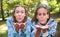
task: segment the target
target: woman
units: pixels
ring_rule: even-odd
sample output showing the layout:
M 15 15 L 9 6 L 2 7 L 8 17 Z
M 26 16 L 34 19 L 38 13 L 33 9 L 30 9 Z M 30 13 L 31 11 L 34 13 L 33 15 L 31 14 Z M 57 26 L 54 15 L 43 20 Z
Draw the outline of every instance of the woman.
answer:
M 50 13 L 49 10 L 46 5 L 41 5 L 37 6 L 37 8 L 35 12 L 35 14 L 32 20 L 33 23 L 32 28 L 33 28 L 31 36 L 32 35 L 34 37 L 54 37 L 56 32 L 57 22 L 53 19 L 50 17 Z
M 13 17 L 10 18 L 6 21 L 8 26 L 8 37 L 30 37 L 30 32 L 31 34 L 30 27 L 31 27 L 30 23 L 31 19 L 28 17 L 28 13 L 24 5 L 17 5 L 15 8 L 14 12 L 13 13 Z

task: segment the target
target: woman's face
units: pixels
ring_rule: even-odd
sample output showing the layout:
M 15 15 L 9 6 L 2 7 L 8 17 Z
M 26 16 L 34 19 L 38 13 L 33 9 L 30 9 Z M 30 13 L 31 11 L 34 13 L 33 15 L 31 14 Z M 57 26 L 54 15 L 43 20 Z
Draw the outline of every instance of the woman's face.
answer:
M 16 19 L 18 22 L 22 22 L 26 15 L 25 13 L 25 9 L 22 7 L 17 7 L 15 10 L 15 11 L 14 15 Z
M 47 14 L 47 9 L 41 8 L 39 9 L 38 9 L 37 13 L 37 17 L 38 21 L 42 24 L 45 24 L 46 23 L 48 18 L 49 18 L 49 14 Z

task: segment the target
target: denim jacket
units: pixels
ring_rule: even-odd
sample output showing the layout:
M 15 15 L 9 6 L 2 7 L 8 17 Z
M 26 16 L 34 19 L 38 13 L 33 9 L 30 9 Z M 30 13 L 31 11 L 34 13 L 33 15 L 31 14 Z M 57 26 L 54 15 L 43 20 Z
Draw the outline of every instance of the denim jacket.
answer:
M 50 27 L 47 32 L 48 32 L 48 36 L 45 37 L 54 37 L 56 32 L 57 24 L 57 23 L 54 19 L 50 18 L 47 24 L 48 25 L 50 25 Z M 42 26 L 39 22 L 35 23 L 37 22 L 33 22 L 32 25 L 32 31 L 31 36 L 34 37 L 35 37 L 36 31 L 36 27 L 35 29 L 34 25 L 38 25 Z M 40 32 L 40 37 L 42 37 L 42 32 Z
M 31 25 L 30 21 L 31 23 L 31 18 L 28 17 L 26 26 L 25 27 L 25 31 L 24 32 L 21 30 L 18 31 L 20 32 L 16 32 L 15 28 L 13 24 L 13 18 L 11 16 L 9 19 L 8 18 L 6 22 L 8 26 L 8 37 L 31 37 Z

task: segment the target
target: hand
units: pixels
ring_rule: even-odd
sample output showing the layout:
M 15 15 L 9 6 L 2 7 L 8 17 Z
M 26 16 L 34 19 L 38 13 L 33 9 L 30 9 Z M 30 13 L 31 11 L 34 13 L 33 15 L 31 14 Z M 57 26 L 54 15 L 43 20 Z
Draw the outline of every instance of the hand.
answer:
M 42 26 L 41 29 L 44 34 L 50 27 L 49 25 L 48 25 L 44 26 Z
M 35 27 L 37 30 L 35 36 L 36 37 L 40 37 L 40 35 L 41 29 L 39 25 L 35 25 Z
M 19 29 L 23 29 L 25 26 L 27 22 L 23 23 L 13 23 L 15 27 L 15 29 L 18 33 Z
M 48 29 L 41 29 L 44 34 L 47 30 Z
M 41 29 L 39 25 L 35 25 L 35 27 L 39 33 L 41 30 Z
M 13 23 L 15 27 L 19 28 L 21 28 L 19 29 L 24 28 L 24 26 L 25 26 L 27 22 L 23 23 Z
M 16 31 L 18 32 L 19 31 L 19 27 L 18 23 L 13 23 Z
M 23 29 L 25 26 L 24 22 L 23 24 L 22 22 L 19 26 L 20 29 Z

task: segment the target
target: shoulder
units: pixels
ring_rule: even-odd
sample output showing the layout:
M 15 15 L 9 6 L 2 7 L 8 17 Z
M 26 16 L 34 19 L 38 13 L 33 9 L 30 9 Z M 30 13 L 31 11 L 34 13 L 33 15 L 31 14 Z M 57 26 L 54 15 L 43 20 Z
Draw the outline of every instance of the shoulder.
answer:
M 27 26 L 31 26 L 32 25 L 31 18 L 29 16 L 27 19 Z
M 55 19 L 51 18 L 50 17 L 50 22 L 58 23 L 57 22 Z
M 12 16 L 11 18 L 10 16 L 6 21 L 7 24 L 12 24 L 13 20 Z
M 14 18 L 10 17 L 6 20 L 9 21 L 13 21 L 13 19 Z
M 28 16 L 28 20 L 31 20 L 30 16 L 29 18 Z
M 50 19 L 48 22 L 48 24 L 53 25 L 57 25 L 57 21 L 55 19 L 51 18 Z
M 31 22 L 31 18 L 29 16 L 27 19 L 27 22 Z

